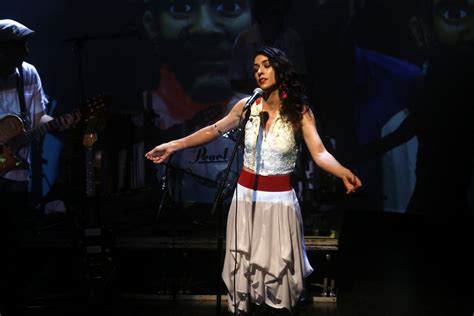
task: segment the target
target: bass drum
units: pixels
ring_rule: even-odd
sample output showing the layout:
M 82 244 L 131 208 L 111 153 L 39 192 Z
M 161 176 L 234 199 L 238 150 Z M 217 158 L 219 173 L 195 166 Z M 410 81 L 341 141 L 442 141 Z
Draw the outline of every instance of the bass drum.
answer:
M 211 214 L 211 212 L 219 185 L 224 180 L 225 172 L 235 146 L 235 131 L 222 136 L 210 143 L 202 146 L 181 151 L 174 154 L 167 164 L 165 174 L 167 192 L 172 201 L 172 204 L 179 210 L 183 211 L 195 221 L 199 223 L 205 223 L 215 214 Z M 226 188 L 224 193 L 223 212 L 227 212 L 227 208 L 230 204 L 240 171 L 242 163 L 242 154 L 239 148 L 226 181 Z

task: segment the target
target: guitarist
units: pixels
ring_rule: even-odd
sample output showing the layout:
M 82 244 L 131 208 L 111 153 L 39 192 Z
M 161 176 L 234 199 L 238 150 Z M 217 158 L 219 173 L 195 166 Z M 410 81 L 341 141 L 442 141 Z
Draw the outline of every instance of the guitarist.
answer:
M 29 28 L 13 20 L 3 19 L 0 23 L 0 120 L 8 115 L 17 115 L 23 122 L 24 128 L 28 130 L 42 123 L 48 122 L 54 118 L 45 114 L 46 97 L 42 87 L 40 77 L 35 67 L 24 60 L 28 52 L 28 40 L 35 32 Z M 27 216 L 28 186 L 29 168 L 27 163 L 24 167 L 8 171 L 0 176 L 0 200 L 2 205 L 0 213 L 1 251 L 8 254 L 1 260 L 0 269 L 0 313 L 4 316 L 6 301 L 11 305 L 17 305 L 16 295 L 13 289 L 24 280 L 19 279 L 19 246 L 20 237 L 28 231 L 26 223 L 31 216 Z M 73 116 L 64 118 L 61 122 L 62 130 L 72 126 L 80 119 Z M 30 146 L 26 145 L 17 154 L 29 162 Z M 7 132 L 5 127 L 0 130 L 0 136 Z

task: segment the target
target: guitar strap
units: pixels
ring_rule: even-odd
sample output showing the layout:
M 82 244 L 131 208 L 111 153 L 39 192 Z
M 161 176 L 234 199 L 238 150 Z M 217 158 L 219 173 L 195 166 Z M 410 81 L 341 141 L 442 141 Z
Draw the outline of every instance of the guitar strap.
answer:
M 25 125 L 28 121 L 27 118 L 26 107 L 26 103 L 24 93 L 24 83 L 23 72 L 23 68 L 21 65 L 19 68 L 18 66 L 19 76 L 17 76 L 17 90 L 19 98 L 21 117 Z

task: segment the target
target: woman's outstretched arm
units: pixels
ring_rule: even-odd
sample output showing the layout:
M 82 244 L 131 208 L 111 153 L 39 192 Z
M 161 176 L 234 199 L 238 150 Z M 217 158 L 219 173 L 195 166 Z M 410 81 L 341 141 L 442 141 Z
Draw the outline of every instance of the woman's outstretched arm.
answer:
M 312 112 L 308 107 L 303 115 L 302 124 L 302 131 L 304 140 L 315 163 L 324 170 L 340 178 L 344 184 L 348 193 L 355 192 L 356 189 L 362 185 L 360 179 L 356 176 L 348 169 L 341 165 L 326 149 L 318 133 L 316 126 L 316 121 Z
M 173 152 L 205 144 L 210 142 L 219 136 L 239 126 L 239 123 L 242 117 L 242 110 L 247 99 L 242 99 L 234 105 L 227 115 L 215 123 L 205 127 L 189 135 L 182 138 L 158 145 L 144 155 L 145 157 L 153 162 L 158 164 L 164 162 Z

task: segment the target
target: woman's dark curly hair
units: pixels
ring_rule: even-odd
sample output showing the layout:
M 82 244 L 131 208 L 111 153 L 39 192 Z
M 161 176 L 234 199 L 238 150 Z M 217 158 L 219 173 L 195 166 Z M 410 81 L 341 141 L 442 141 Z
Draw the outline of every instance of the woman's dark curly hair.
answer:
M 281 90 L 286 90 L 287 98 L 282 98 L 283 100 L 281 111 L 281 116 L 292 124 L 295 133 L 299 131 L 301 126 L 301 122 L 303 114 L 307 109 L 308 102 L 304 87 L 300 82 L 297 74 L 291 61 L 287 58 L 285 53 L 277 48 L 269 47 L 262 47 L 256 51 L 255 57 L 258 55 L 263 55 L 269 58 L 270 65 L 274 68 L 276 75 L 276 80 L 280 95 L 284 92 Z

